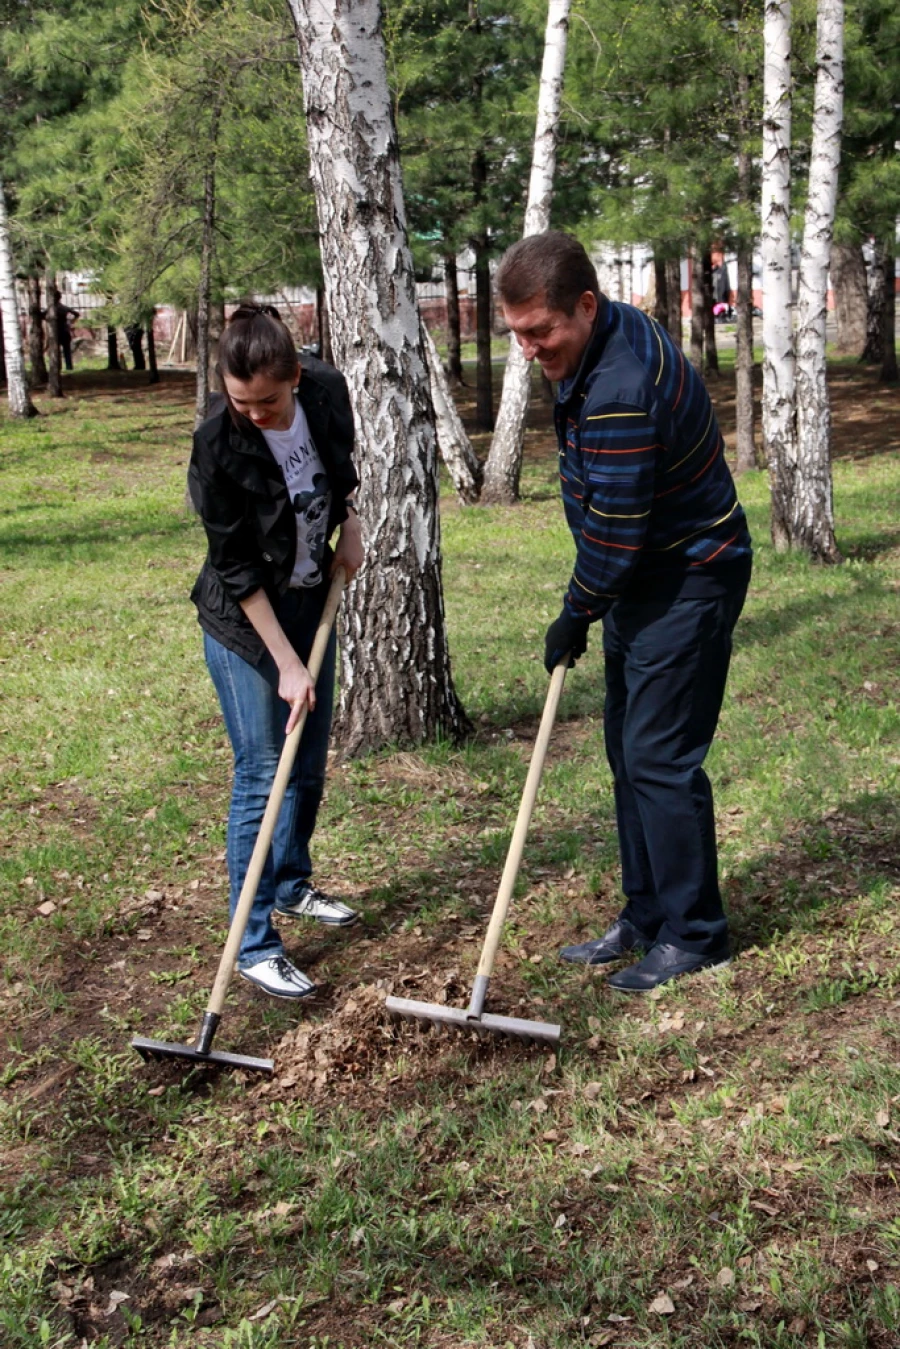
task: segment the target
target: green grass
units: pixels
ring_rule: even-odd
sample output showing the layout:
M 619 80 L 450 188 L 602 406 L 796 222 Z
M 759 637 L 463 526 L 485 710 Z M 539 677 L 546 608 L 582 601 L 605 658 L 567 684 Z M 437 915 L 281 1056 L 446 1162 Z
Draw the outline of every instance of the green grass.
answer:
M 897 835 L 900 458 L 892 452 L 835 462 L 835 507 L 845 566 L 825 570 L 770 550 L 764 475 L 740 483 L 756 544 L 755 581 L 740 625 L 726 706 L 708 767 L 715 783 L 723 883 L 740 955 L 729 970 L 678 984 L 643 1002 L 615 1000 L 599 975 L 580 975 L 555 960 L 559 944 L 599 930 L 619 905 L 612 793 L 601 740 L 602 668 L 597 637 L 569 679 L 492 993 L 499 1009 L 563 1022 L 559 1060 L 517 1046 L 436 1039 L 385 1024 L 377 1010 L 387 989 L 464 997 L 499 876 L 546 687 L 540 648 L 572 565 L 551 452 L 529 454 L 520 506 L 508 511 L 444 505 L 444 584 L 456 684 L 478 732 L 469 744 L 379 754 L 333 768 L 317 841 L 318 876 L 364 910 L 356 935 L 290 930 L 291 948 L 324 986 L 323 999 L 301 1011 L 232 990 L 221 1045 L 278 1056 L 280 1079 L 269 1091 L 233 1075 L 209 1079 L 143 1063 L 127 1047 L 132 1033 L 192 1039 L 225 933 L 224 828 L 230 761 L 188 594 L 202 551 L 202 532 L 182 505 L 191 416 L 188 385 L 174 377 L 150 391 L 131 374 L 98 388 L 91 372 L 75 372 L 67 399 L 30 424 L 3 423 L 0 573 L 5 615 L 0 638 L 0 1003 L 5 1027 L 0 1075 L 0 1338 L 4 1345 L 345 1349 L 392 1346 L 570 1349 L 572 1345 L 887 1348 L 900 1342 L 900 1130 L 900 936 Z M 900 417 L 897 392 L 881 391 L 889 415 Z

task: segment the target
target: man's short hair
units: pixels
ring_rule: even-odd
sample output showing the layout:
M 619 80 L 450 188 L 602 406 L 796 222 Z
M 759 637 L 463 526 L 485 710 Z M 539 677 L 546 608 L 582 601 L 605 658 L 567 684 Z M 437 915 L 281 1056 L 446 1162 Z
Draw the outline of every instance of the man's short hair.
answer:
M 501 303 L 512 306 L 521 304 L 536 296 L 543 296 L 546 307 L 552 310 L 560 310 L 571 317 L 581 295 L 588 291 L 601 298 L 596 271 L 581 243 L 575 237 L 560 231 L 547 231 L 523 238 L 506 251 L 495 274 L 495 287 Z

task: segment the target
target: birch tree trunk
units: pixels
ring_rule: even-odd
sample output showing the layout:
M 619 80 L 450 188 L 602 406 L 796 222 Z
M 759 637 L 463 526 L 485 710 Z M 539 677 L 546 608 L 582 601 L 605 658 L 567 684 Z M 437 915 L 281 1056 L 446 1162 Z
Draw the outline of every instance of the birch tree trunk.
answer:
M 835 539 L 830 444 L 831 423 L 825 354 L 828 274 L 837 197 L 843 115 L 843 0 L 819 0 L 817 28 L 817 66 L 809 181 L 799 276 L 796 351 L 797 467 L 790 524 L 791 545 L 805 550 L 815 561 L 834 563 L 842 561 Z
M 766 0 L 764 24 L 764 85 L 762 205 L 763 315 L 763 387 L 762 422 L 764 443 L 770 474 L 772 539 L 777 552 L 789 549 L 796 474 L 795 371 L 791 277 L 790 225 L 791 71 L 791 0 Z
M 437 350 L 426 324 L 422 321 L 422 340 L 428 368 L 429 384 L 434 410 L 436 431 L 440 455 L 447 469 L 461 502 L 465 504 L 473 504 L 478 501 L 482 479 L 482 467 L 455 407 Z
M 347 753 L 355 753 L 393 743 L 415 744 L 441 736 L 458 739 L 471 728 L 452 683 L 442 595 L 437 444 L 403 203 L 397 140 L 388 88 L 378 0 L 291 0 L 303 76 L 312 179 L 317 205 L 326 296 L 335 361 L 347 378 L 356 421 L 359 504 L 367 561 L 348 592 L 341 620 L 342 680 L 337 731 Z
M 869 269 L 867 291 L 866 343 L 860 360 L 868 363 L 881 363 L 883 359 L 884 313 L 886 273 L 885 264 L 886 256 L 882 240 L 875 239 L 874 243 L 872 263 Z
M 2 313 L 4 346 L 9 412 L 12 417 L 26 418 L 38 415 L 30 399 L 27 384 L 21 331 L 15 285 L 15 276 L 10 241 L 9 227 L 4 188 L 0 181 L 0 313 Z
M 549 0 L 543 60 L 539 92 L 537 119 L 523 237 L 544 232 L 549 228 L 556 160 L 556 147 L 567 43 L 570 0 Z M 485 503 L 511 504 L 518 500 L 526 421 L 531 385 L 531 364 L 527 362 L 517 341 L 511 337 L 495 431 L 485 466 L 482 499 Z

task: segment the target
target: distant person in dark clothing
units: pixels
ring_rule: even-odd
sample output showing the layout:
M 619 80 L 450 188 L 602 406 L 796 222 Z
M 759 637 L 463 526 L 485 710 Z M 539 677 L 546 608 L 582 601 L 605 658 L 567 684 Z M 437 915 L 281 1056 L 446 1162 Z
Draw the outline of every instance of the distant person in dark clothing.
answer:
M 663 327 L 632 305 L 610 301 L 599 289 L 595 268 L 579 242 L 565 233 L 549 232 L 524 238 L 506 252 L 495 278 L 504 318 L 528 360 L 537 359 L 546 377 L 558 383 L 555 418 L 564 511 L 576 545 L 575 564 L 560 614 L 546 632 L 544 658 L 548 673 L 568 654 L 573 662 L 586 651 L 590 626 L 602 621 L 605 670 L 604 726 L 607 756 L 612 769 L 625 908 L 601 937 L 561 951 L 565 961 L 599 966 L 628 957 L 639 962 L 610 976 L 609 984 L 622 992 L 642 993 L 683 974 L 729 962 L 727 922 L 719 890 L 712 791 L 702 767 L 716 728 L 731 654 L 732 634 L 744 601 L 751 570 L 751 540 L 724 455 L 724 445 L 705 385 Z
M 79 312 L 63 303 L 61 294 L 58 290 L 54 290 L 54 301 L 57 337 L 65 368 L 68 372 L 73 370 L 72 347 L 72 335 L 71 322 L 79 316 Z
M 712 267 L 712 277 L 713 299 L 715 304 L 722 303 L 730 306 L 731 285 L 727 265 L 723 258 Z

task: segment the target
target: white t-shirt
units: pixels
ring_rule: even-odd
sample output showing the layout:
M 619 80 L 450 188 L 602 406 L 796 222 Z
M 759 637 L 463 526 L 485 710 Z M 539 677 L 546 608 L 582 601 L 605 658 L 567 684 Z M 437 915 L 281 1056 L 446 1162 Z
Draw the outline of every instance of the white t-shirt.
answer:
M 311 588 L 322 581 L 322 566 L 331 501 L 331 495 L 326 474 L 312 438 L 306 416 L 299 402 L 296 398 L 294 418 L 289 431 L 277 431 L 260 428 L 265 439 L 282 472 L 296 516 L 297 544 L 295 563 L 289 585 L 293 588 Z

